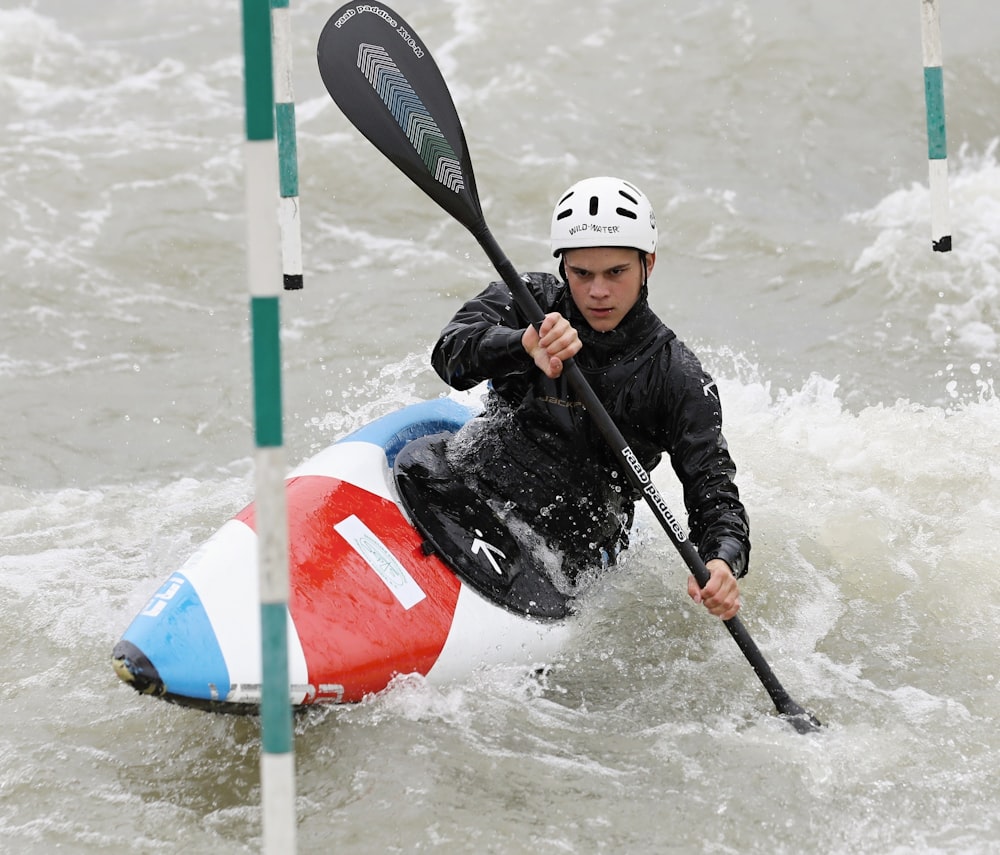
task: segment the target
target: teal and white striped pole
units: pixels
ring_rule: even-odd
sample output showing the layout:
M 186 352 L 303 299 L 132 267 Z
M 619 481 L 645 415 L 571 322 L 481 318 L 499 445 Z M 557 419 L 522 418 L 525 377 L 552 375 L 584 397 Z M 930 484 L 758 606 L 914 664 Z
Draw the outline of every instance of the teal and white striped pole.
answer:
M 274 855 L 294 853 L 296 845 L 295 771 L 287 642 L 288 556 L 282 418 L 279 289 L 280 264 L 275 211 L 277 184 L 271 29 L 269 0 L 243 0 L 246 117 L 245 170 L 247 232 L 247 271 L 250 299 L 256 456 L 256 527 L 258 539 L 262 669 L 261 706 L 261 780 L 263 851 Z
M 948 190 L 948 175 L 946 129 L 944 103 L 942 57 L 938 0 L 922 0 L 922 40 L 929 163 L 929 180 L 931 204 L 932 249 L 939 252 L 949 252 L 952 247 Z
M 303 272 L 297 146 L 292 70 L 292 56 L 289 0 L 271 0 L 273 36 L 275 88 L 274 92 L 280 181 L 279 218 L 283 265 L 283 282 L 285 290 L 297 290 L 303 288 Z

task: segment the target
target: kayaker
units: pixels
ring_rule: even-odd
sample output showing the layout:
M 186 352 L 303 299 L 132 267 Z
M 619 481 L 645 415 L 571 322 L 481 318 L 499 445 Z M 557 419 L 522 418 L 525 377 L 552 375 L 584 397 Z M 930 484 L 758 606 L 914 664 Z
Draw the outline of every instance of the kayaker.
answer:
M 531 272 L 524 277 L 546 316 L 537 332 L 519 311 L 505 283 L 495 282 L 460 308 L 442 332 L 432 354 L 432 365 L 444 381 L 460 391 L 490 380 L 486 408 L 450 441 L 448 454 L 456 470 L 475 480 L 476 487 L 522 520 L 563 557 L 563 571 L 573 582 L 583 572 L 611 564 L 627 544 L 637 495 L 562 374 L 563 361 L 572 356 L 648 472 L 667 454 L 683 488 L 690 535 L 712 576 L 703 590 L 690 576 L 688 594 L 724 620 L 736 614 L 740 606 L 738 579 L 747 572 L 750 547 L 748 518 L 733 479 L 736 470 L 722 432 L 722 412 L 717 387 L 693 353 L 661 321 L 648 304 L 648 279 L 655 267 L 657 231 L 654 213 L 646 196 L 631 183 L 612 177 L 594 177 L 578 182 L 559 198 L 551 218 L 551 250 L 559 262 L 558 275 Z

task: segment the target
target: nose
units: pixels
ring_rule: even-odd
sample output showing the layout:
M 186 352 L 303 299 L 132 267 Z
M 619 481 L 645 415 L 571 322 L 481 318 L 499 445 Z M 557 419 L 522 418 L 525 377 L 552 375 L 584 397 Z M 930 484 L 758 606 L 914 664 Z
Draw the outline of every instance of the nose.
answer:
M 592 298 L 600 298 L 607 297 L 611 292 L 610 283 L 607 278 L 601 275 L 595 275 L 590 284 L 589 293 Z

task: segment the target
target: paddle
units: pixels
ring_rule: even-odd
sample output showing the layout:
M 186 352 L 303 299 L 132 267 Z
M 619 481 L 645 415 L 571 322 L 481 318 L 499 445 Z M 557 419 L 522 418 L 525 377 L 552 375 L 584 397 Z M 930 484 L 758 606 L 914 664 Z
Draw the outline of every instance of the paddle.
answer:
M 318 45 L 318 64 L 325 87 L 349 120 L 392 162 L 475 237 L 510 290 L 520 309 L 537 328 L 545 315 L 491 233 L 483 216 L 464 132 L 447 85 L 426 46 L 400 16 L 379 2 L 349 3 L 334 13 L 322 31 Z M 701 587 L 705 587 L 711 576 L 700 556 L 574 361 L 566 359 L 563 370 L 574 393 L 579 397 L 631 481 L 641 493 Z M 782 716 L 803 734 L 818 729 L 820 722 L 789 697 L 738 617 L 724 622 Z

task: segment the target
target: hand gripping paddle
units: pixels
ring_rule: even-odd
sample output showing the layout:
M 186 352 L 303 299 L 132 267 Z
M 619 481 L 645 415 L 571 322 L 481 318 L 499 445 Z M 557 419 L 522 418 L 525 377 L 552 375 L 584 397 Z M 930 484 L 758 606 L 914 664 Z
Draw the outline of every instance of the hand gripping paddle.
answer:
M 325 86 L 344 114 L 374 146 L 475 237 L 511 292 L 519 308 L 537 328 L 544 319 L 543 311 L 489 230 L 483 215 L 464 132 L 447 86 L 430 53 L 411 26 L 383 3 L 347 3 L 331 16 L 318 42 L 318 64 Z M 563 370 L 572 389 L 582 402 L 630 480 L 641 493 L 699 584 L 704 587 L 711 575 L 692 544 L 572 358 L 565 361 Z M 821 726 L 817 719 L 789 697 L 738 617 L 725 621 L 725 625 L 758 676 L 778 710 L 799 732 L 808 733 Z

